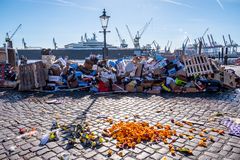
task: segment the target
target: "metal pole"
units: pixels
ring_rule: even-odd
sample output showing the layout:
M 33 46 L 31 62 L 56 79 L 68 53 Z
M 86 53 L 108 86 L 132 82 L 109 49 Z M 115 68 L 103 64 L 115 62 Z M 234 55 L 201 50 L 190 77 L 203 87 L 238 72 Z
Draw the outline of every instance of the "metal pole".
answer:
M 107 57 L 108 56 L 106 52 L 106 30 L 105 28 L 103 32 L 104 34 L 104 52 L 103 59 L 105 59 L 105 55 Z

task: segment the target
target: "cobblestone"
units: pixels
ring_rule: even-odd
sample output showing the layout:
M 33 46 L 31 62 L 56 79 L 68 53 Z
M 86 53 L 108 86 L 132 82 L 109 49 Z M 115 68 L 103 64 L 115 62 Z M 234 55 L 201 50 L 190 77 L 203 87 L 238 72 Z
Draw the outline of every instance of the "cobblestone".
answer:
M 240 138 L 229 135 L 225 127 L 216 122 L 208 121 L 211 115 L 213 115 L 217 112 L 225 113 L 232 118 L 240 117 L 240 107 L 239 102 L 240 94 L 240 90 L 215 94 L 207 94 L 175 95 L 167 94 L 158 96 L 154 95 L 135 94 L 121 95 L 106 95 L 102 96 L 94 95 L 86 95 L 78 92 L 49 94 L 41 93 L 21 93 L 13 91 L 2 91 L 0 88 L 0 130 L 2 134 L 0 136 L 0 159 L 32 159 L 36 160 L 41 159 L 48 159 L 53 160 L 58 159 L 63 153 L 67 153 L 71 154 L 71 159 L 77 159 L 81 160 L 90 159 L 96 160 L 107 159 L 124 159 L 129 160 L 133 159 L 156 160 L 166 156 L 168 160 L 173 159 L 198 159 L 202 160 L 211 159 L 240 159 Z M 117 154 L 121 151 L 115 146 L 116 140 L 109 139 L 110 141 L 104 143 L 102 147 L 94 149 L 86 148 L 77 143 L 72 149 L 66 150 L 66 142 L 63 141 L 51 142 L 44 146 L 39 146 L 41 136 L 49 131 L 52 121 L 57 113 L 60 115 L 59 119 L 60 123 L 70 124 L 74 121 L 84 120 L 89 123 L 90 129 L 100 134 L 104 128 L 110 127 L 110 125 L 102 120 L 97 119 L 97 115 L 102 114 L 108 115 L 114 118 L 114 120 L 121 120 L 126 121 L 126 116 L 133 120 L 132 114 L 138 114 L 140 118 L 138 120 L 150 122 L 152 124 L 159 122 L 163 124 L 173 124 L 169 121 L 173 118 L 180 121 L 184 118 L 203 123 L 204 125 L 194 124 L 193 128 L 196 128 L 194 139 L 189 141 L 187 138 L 176 138 L 175 147 L 186 147 L 193 150 L 193 155 L 186 156 L 177 152 L 175 156 L 172 156 L 167 145 L 162 142 L 154 144 L 145 143 L 137 144 L 135 149 L 123 149 L 124 157 L 121 157 Z M 214 135 L 215 142 L 208 142 L 206 147 L 199 147 L 198 142 L 202 137 L 198 135 L 201 129 L 210 128 L 224 129 L 227 133 L 222 136 L 215 132 L 211 132 L 205 136 Z M 40 134 L 22 139 L 14 138 L 18 133 L 19 127 L 24 127 L 28 129 L 37 128 Z M 188 133 L 190 126 L 179 127 L 173 125 L 173 128 L 177 130 L 177 133 Z M 45 104 L 46 99 L 56 99 L 62 102 L 61 104 Z M 9 154 L 8 148 L 15 145 L 18 146 L 13 153 Z M 113 151 L 113 155 L 109 157 L 106 155 L 109 149 Z M 221 119 L 224 117 L 217 117 Z

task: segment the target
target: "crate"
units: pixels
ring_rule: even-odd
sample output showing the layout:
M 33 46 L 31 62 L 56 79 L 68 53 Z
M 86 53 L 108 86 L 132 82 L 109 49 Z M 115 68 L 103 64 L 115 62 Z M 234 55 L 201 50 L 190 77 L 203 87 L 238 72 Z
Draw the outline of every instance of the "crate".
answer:
M 185 65 L 185 69 L 188 77 L 193 76 L 199 75 L 212 74 L 213 72 L 212 65 L 211 67 L 210 61 L 206 56 L 202 55 L 195 55 L 191 56 L 184 56 L 182 57 L 184 65 Z
M 19 68 L 19 91 L 25 91 L 30 90 L 36 88 L 40 88 L 44 86 L 46 86 L 46 80 L 48 79 L 47 77 L 43 63 L 40 60 L 39 62 L 31 63 L 32 64 L 20 65 Z

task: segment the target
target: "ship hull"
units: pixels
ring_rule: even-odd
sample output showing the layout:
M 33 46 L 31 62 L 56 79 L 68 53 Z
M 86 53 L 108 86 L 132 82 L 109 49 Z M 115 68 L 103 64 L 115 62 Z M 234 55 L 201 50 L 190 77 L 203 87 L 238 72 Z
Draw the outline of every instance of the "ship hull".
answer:
M 57 58 L 59 57 L 63 57 L 68 56 L 69 59 L 84 59 L 92 54 L 96 54 L 96 55 L 100 54 L 101 55 L 103 54 L 103 50 L 101 49 L 55 49 L 57 50 L 52 50 L 52 54 L 56 56 Z M 133 49 L 127 48 L 129 49 L 109 49 L 107 58 L 110 59 L 116 59 L 126 57 L 133 56 L 135 50 Z M 17 49 L 19 57 L 23 55 L 24 56 L 28 58 L 28 59 L 35 60 L 41 59 L 41 49 Z M 106 55 L 105 56 L 106 58 Z

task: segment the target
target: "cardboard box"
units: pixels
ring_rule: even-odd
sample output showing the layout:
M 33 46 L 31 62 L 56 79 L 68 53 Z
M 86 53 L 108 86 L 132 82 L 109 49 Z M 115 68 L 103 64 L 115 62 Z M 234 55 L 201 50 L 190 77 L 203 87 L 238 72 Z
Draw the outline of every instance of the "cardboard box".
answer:
M 137 92 L 143 92 L 143 86 L 137 86 L 136 89 Z
M 200 91 L 196 88 L 190 87 L 189 88 L 185 88 L 185 92 L 190 93 L 195 93 Z
M 62 81 L 62 77 L 60 76 L 49 76 L 48 80 L 51 82 L 61 82 Z
M 138 64 L 137 67 L 135 74 L 135 77 L 142 77 L 142 75 L 144 64 Z
M 126 85 L 126 90 L 129 92 L 136 92 L 136 88 L 134 86 L 130 85 Z

